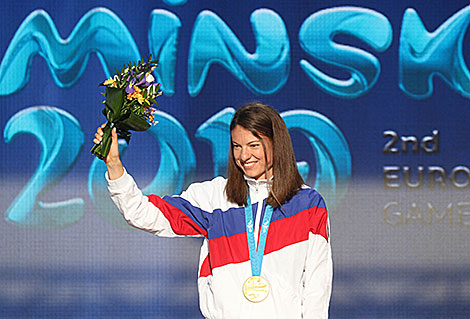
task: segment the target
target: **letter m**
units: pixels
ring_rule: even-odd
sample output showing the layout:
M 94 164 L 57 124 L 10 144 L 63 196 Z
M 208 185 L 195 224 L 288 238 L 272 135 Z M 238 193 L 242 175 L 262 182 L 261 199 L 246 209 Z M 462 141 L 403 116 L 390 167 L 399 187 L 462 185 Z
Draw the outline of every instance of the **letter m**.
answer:
M 0 66 L 0 95 L 9 95 L 18 91 L 28 83 L 32 61 L 35 55 L 41 55 L 45 60 L 56 84 L 60 87 L 69 87 L 74 85 L 84 71 L 90 53 L 96 53 L 101 61 L 106 76 L 110 77 L 110 70 L 120 68 L 131 60 L 139 60 L 140 56 L 135 42 L 126 26 L 114 13 L 104 8 L 95 8 L 86 13 L 79 21 L 67 39 L 62 39 L 53 21 L 45 10 L 36 10 L 30 13 L 17 30 L 6 51 Z

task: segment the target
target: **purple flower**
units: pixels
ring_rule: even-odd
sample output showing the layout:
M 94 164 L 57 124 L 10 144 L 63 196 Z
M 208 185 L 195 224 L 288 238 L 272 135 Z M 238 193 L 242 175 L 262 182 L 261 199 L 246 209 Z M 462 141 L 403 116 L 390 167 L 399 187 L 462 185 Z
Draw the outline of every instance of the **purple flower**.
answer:
M 146 82 L 145 76 L 143 76 L 142 79 L 143 80 L 141 80 L 137 83 L 134 85 L 138 86 Z M 140 73 L 136 75 L 136 77 L 137 79 L 141 77 L 143 74 L 144 73 Z
M 133 78 L 127 87 L 126 86 L 125 92 L 129 94 L 134 92 L 135 91 L 134 86 L 135 81 Z

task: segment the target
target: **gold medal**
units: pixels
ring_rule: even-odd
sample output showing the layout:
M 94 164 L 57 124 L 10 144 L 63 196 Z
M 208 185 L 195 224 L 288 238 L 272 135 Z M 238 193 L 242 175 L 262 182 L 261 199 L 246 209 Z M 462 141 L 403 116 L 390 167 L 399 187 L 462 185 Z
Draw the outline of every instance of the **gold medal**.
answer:
M 269 294 L 270 290 L 270 285 L 268 281 L 264 278 L 260 276 L 251 276 L 244 282 L 243 287 L 243 293 L 246 299 L 250 301 L 255 303 L 260 302 L 266 299 Z

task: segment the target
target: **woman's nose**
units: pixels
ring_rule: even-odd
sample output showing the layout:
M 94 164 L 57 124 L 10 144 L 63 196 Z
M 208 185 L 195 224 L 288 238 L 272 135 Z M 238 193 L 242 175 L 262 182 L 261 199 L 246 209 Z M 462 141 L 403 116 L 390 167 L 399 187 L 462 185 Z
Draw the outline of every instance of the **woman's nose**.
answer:
M 240 158 L 243 162 L 244 161 L 250 158 L 251 156 L 251 155 L 247 149 L 246 148 L 242 148 L 240 156 Z

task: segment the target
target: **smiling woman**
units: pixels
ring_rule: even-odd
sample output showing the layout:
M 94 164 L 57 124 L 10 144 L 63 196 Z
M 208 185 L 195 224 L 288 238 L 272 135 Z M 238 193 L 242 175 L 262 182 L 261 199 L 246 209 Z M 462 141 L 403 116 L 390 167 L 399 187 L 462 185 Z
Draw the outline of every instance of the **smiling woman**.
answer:
M 131 176 L 127 173 L 120 161 L 116 132 L 112 131 L 113 141 L 110 152 L 106 158 L 108 186 L 112 199 L 129 224 L 156 235 L 168 237 L 192 236 L 205 238 L 200 253 L 200 265 L 198 283 L 201 310 L 205 318 L 327 318 L 331 291 L 332 273 L 332 261 L 328 230 L 329 224 L 325 202 L 318 192 L 306 186 L 298 171 L 288 130 L 280 115 L 271 107 L 258 103 L 252 103 L 244 106 L 235 113 L 230 126 L 231 139 L 230 155 L 228 161 L 228 178 L 217 177 L 210 181 L 192 184 L 180 196 L 143 195 Z M 98 128 L 94 141 L 99 144 L 102 139 L 102 128 Z
M 239 125 L 238 125 L 231 131 L 232 141 L 232 146 L 233 156 L 236 163 L 243 171 L 246 176 L 251 177 L 257 180 L 272 177 L 272 144 L 270 139 L 262 135 L 259 138 L 254 135 L 248 130 Z
M 258 103 L 249 103 L 235 113 L 230 126 L 232 145 L 230 157 L 228 165 L 227 197 L 232 201 L 240 205 L 245 205 L 247 201 L 247 192 L 243 175 L 256 179 L 270 179 L 275 176 L 274 180 L 269 182 L 270 190 L 270 195 L 267 200 L 268 204 L 276 207 L 292 197 L 302 186 L 304 182 L 298 171 L 292 144 L 288 130 L 281 116 L 271 107 Z

